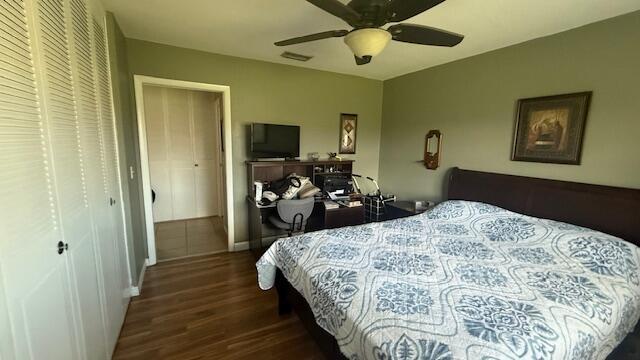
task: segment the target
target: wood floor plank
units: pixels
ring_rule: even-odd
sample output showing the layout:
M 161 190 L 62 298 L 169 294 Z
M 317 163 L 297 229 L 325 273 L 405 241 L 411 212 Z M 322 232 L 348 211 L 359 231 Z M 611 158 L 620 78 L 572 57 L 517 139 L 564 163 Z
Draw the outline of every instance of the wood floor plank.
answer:
M 275 290 L 263 291 L 257 287 L 257 276 L 252 255 L 248 252 L 226 253 L 164 262 L 147 269 L 141 295 L 131 301 L 127 315 L 114 355 L 114 359 L 180 359 L 226 359 L 233 360 L 256 359 L 324 359 L 316 344 L 295 314 L 279 316 L 277 310 L 277 295 Z

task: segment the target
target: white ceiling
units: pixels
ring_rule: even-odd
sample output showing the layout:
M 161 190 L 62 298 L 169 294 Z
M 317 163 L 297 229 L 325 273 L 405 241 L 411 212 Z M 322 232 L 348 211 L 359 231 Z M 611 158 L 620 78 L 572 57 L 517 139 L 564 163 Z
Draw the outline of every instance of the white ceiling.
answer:
M 350 29 L 346 23 L 302 0 L 103 0 L 107 9 L 113 12 L 127 37 L 216 53 L 343 73 L 384 80 L 415 71 L 566 30 L 640 9 L 640 1 L 636 0 L 449 0 L 405 22 L 426 25 L 464 34 L 466 39 L 455 48 L 442 48 L 393 42 L 368 65 L 356 66 L 352 54 L 340 38 L 284 47 L 273 46 L 275 41 L 322 31 L 338 29 Z M 303 63 L 278 56 L 285 50 L 315 56 L 310 62 Z

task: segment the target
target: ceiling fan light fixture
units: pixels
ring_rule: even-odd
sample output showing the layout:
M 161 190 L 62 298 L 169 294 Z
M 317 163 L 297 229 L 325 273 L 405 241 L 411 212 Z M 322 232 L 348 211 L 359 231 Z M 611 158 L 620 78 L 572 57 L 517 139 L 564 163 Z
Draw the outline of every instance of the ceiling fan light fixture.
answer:
M 374 57 L 381 53 L 390 41 L 393 36 L 387 31 L 382 29 L 370 28 L 363 29 L 358 29 L 351 32 L 344 37 L 344 41 L 349 47 L 356 57 L 363 58 L 366 56 Z

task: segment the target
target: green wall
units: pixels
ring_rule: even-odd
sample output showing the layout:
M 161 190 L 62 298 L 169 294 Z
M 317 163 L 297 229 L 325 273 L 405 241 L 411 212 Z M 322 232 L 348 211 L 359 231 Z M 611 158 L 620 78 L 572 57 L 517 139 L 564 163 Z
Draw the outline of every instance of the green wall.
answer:
M 443 183 L 448 169 L 455 166 L 469 169 L 627 187 L 640 188 L 640 11 L 565 32 L 384 81 L 383 121 L 380 157 L 380 176 L 382 189 L 408 199 L 443 199 Z M 581 166 L 561 165 L 510 161 L 510 157 L 517 99 L 574 92 L 594 91 L 586 125 Z M 425 134 L 431 129 L 440 129 L 444 135 L 441 167 L 434 172 L 415 162 L 423 157 Z
M 338 116 L 342 112 L 359 114 L 358 140 L 355 169 L 358 173 L 378 177 L 385 192 L 393 192 L 406 199 L 442 199 L 445 174 L 453 166 L 471 169 L 610 185 L 640 188 L 640 87 L 637 83 L 640 79 L 640 11 L 594 24 L 406 75 L 383 82 L 351 76 L 227 56 L 124 38 L 111 16 L 110 37 L 115 43 L 114 85 L 116 110 L 122 113 L 127 161 L 139 171 L 136 127 L 131 74 L 135 74 L 231 86 L 231 92 L 236 243 L 247 240 L 246 213 L 246 124 L 256 121 L 302 125 L 301 156 L 314 150 L 322 154 L 338 149 Z M 582 166 L 574 166 L 510 161 L 516 101 L 521 98 L 567 93 L 581 91 L 594 91 L 583 144 Z M 140 268 L 146 251 L 142 221 L 141 190 L 137 176 L 128 186 L 134 242 L 136 268 Z M 425 133 L 431 129 L 440 129 L 445 136 L 441 168 L 432 172 L 416 162 L 423 154 Z
M 133 285 L 137 284 L 139 275 L 147 256 L 146 241 L 146 229 L 144 223 L 144 210 L 142 198 L 142 187 L 140 176 L 129 177 L 129 166 L 133 167 L 135 174 L 140 174 L 139 154 L 137 143 L 137 128 L 135 114 L 135 108 L 133 100 L 133 84 L 128 65 L 126 41 L 122 32 L 115 18 L 112 13 L 107 13 L 106 18 L 114 108 L 118 137 L 118 146 L 122 187 L 122 194 L 124 201 L 125 223 L 127 234 L 127 243 L 129 250 L 129 254 Z
M 150 76 L 230 86 L 231 93 L 234 206 L 236 242 L 247 241 L 247 209 L 245 199 L 247 194 L 245 161 L 247 157 L 246 144 L 246 125 L 253 122 L 264 122 L 301 125 L 301 156 L 305 159 L 307 152 L 317 152 L 326 157 L 326 152 L 336 152 L 338 147 L 340 113 L 358 113 L 357 154 L 347 157 L 355 160 L 355 171 L 365 175 L 377 177 L 382 105 L 382 82 L 358 77 L 203 52 L 131 39 L 127 39 L 128 62 L 131 73 Z

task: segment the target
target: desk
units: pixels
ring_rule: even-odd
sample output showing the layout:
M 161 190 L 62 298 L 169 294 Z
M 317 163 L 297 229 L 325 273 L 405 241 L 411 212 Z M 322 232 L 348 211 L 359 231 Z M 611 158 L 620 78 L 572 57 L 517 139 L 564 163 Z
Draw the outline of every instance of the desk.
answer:
M 327 209 L 323 206 L 319 206 L 319 217 L 322 221 L 318 223 L 319 228 L 315 229 L 311 227 L 311 231 L 357 225 L 364 224 L 365 222 L 365 217 L 364 206 L 350 207 L 343 207 L 332 209 Z
M 364 206 L 352 207 L 353 208 L 343 207 L 329 210 L 325 209 L 323 202 L 319 200 L 315 202 L 312 214 L 307 221 L 305 232 L 316 231 L 324 229 L 363 224 L 365 221 L 364 210 Z M 286 234 L 280 234 L 275 231 L 271 232 L 265 231 L 268 226 L 268 217 L 272 215 L 277 215 L 276 203 L 266 206 L 261 206 L 257 204 L 254 198 L 247 196 L 249 241 L 251 251 L 257 260 L 266 250 L 262 240 L 274 237 L 286 237 Z

